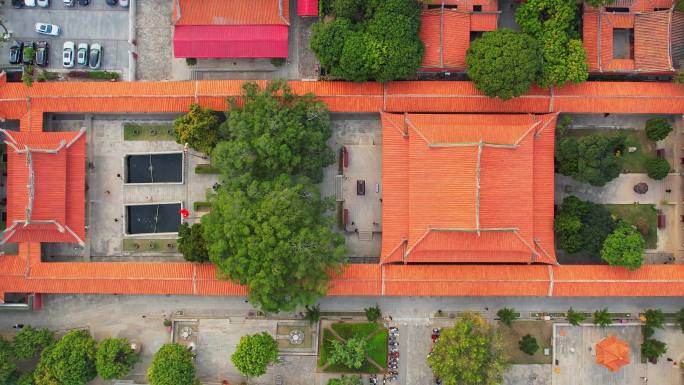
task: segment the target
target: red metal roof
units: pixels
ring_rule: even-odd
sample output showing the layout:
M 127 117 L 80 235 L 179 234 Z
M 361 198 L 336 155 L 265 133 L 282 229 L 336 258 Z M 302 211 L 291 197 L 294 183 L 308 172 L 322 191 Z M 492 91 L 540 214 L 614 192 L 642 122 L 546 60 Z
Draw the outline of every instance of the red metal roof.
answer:
M 178 58 L 288 58 L 288 26 L 284 25 L 182 25 L 175 27 L 173 40 L 174 56 Z
M 297 0 L 297 12 L 298 16 L 309 17 L 313 17 L 318 16 L 319 11 L 318 6 L 319 0 Z

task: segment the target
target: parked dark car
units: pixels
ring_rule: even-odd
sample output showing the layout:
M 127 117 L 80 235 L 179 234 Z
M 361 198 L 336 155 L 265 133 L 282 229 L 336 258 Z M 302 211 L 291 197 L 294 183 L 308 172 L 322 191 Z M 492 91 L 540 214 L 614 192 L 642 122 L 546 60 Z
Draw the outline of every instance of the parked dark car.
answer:
M 11 2 L 13 7 L 16 8 L 22 8 L 24 5 L 24 0 L 12 0 Z
M 89 0 L 79 0 L 78 2 L 80 6 L 85 6 L 89 5 Z
M 18 41 L 14 41 L 10 47 L 10 56 L 9 63 L 12 64 L 21 64 L 22 60 L 23 42 Z
M 37 44 L 35 60 L 35 64 L 42 67 L 47 67 L 49 64 L 49 45 L 47 41 L 42 41 Z
M 118 2 L 117 0 L 106 0 L 106 4 L 110 6 L 116 6 Z
M 30 41 L 25 41 L 24 44 L 23 52 L 22 57 L 23 57 L 22 62 L 26 65 L 30 65 L 34 63 L 36 46 L 34 42 Z

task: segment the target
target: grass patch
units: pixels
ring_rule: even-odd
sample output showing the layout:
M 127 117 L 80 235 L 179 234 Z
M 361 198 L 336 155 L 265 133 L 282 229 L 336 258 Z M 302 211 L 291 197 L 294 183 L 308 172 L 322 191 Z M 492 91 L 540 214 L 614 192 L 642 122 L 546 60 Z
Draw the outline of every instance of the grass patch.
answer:
M 167 252 L 177 252 L 177 239 L 123 239 L 123 251 L 128 252 L 150 252 L 154 251 Z
M 343 338 L 350 338 L 356 335 L 365 336 L 368 340 L 368 356 L 380 366 L 386 368 L 387 363 L 388 345 L 388 331 L 379 324 L 375 323 L 337 323 L 330 326 L 333 330 Z M 369 361 L 365 360 L 360 368 L 356 369 L 351 369 L 339 364 L 334 364 L 327 366 L 324 370 L 325 372 L 340 373 L 379 373 L 379 369 Z M 319 348 L 319 356 L 318 367 L 325 367 L 332 349 L 331 341 L 336 339 L 335 335 L 326 327 L 323 331 L 321 345 Z
M 125 123 L 124 126 L 124 140 L 131 141 L 175 141 L 175 132 L 173 126 L 170 124 L 147 124 Z
M 220 174 L 220 169 L 210 164 L 198 164 L 195 168 L 195 173 L 198 174 Z
M 606 204 L 605 206 L 610 212 L 614 216 L 636 226 L 644 237 L 646 244 L 646 249 L 653 249 L 657 247 L 657 212 L 655 206 L 650 204 Z
M 626 149 L 622 156 L 624 160 L 623 164 L 622 173 L 646 173 L 645 164 L 646 160 L 655 156 L 655 143 L 651 141 L 646 137 L 645 130 L 619 129 L 568 129 L 566 135 L 578 138 L 584 136 L 592 134 L 599 134 L 608 137 L 625 136 L 625 148 L 632 147 L 638 148 L 635 152 L 629 153 Z
M 544 321 L 513 321 L 511 327 L 499 323 L 498 328 L 502 331 L 505 349 L 511 364 L 515 365 L 538 364 L 552 364 L 552 355 L 544 356 L 544 348 L 552 348 L 552 322 Z M 518 343 L 525 334 L 529 334 L 536 338 L 539 348 L 535 354 L 531 356 L 523 352 L 519 348 Z

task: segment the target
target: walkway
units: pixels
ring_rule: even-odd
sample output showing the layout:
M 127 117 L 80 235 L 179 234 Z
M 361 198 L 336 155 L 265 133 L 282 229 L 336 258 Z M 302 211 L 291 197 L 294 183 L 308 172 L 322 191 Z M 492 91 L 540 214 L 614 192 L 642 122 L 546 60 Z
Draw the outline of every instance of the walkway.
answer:
M 573 195 L 585 200 L 591 201 L 596 203 L 611 204 L 631 204 L 635 203 L 660 205 L 665 200 L 671 200 L 670 194 L 667 190 L 674 190 L 679 188 L 679 176 L 672 174 L 666 178 L 660 181 L 653 180 L 644 174 L 622 174 L 617 178 L 601 187 L 593 186 L 587 183 L 579 182 L 568 176 L 557 174 L 555 176 L 555 200 L 556 204 L 560 204 L 566 196 Z M 634 185 L 641 182 L 648 183 L 648 192 L 644 194 L 638 194 L 634 192 Z

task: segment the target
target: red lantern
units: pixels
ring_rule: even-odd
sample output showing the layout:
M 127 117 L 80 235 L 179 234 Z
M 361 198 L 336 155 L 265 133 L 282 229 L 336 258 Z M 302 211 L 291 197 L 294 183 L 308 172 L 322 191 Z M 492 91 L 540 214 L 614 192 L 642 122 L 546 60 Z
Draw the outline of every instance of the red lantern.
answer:
M 190 214 L 190 212 L 185 208 L 181 208 L 179 212 L 182 217 L 184 218 L 188 218 Z

